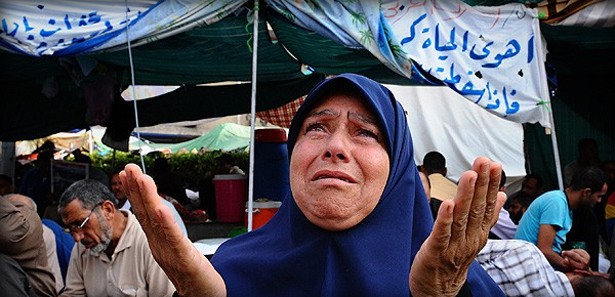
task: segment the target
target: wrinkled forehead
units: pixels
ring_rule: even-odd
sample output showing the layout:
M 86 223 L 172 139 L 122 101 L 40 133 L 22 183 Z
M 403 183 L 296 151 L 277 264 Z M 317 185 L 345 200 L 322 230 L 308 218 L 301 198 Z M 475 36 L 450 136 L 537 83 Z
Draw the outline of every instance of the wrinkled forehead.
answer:
M 366 100 L 355 94 L 350 94 L 346 92 L 338 91 L 340 92 L 333 92 L 325 96 L 315 104 L 313 108 L 307 112 L 307 114 L 304 120 L 311 117 L 323 116 L 327 115 L 332 116 L 341 116 L 340 111 L 345 107 L 349 107 L 348 116 L 355 118 L 367 123 L 375 125 L 380 129 L 383 129 L 376 118 L 373 108 L 367 104 Z
M 355 81 L 356 77 L 350 77 L 340 76 L 328 80 L 315 88 L 308 96 L 293 119 L 289 130 L 288 149 L 290 155 L 303 123 L 313 110 L 331 98 L 340 95 L 360 101 L 384 136 L 387 151 L 390 155 L 389 146 L 389 137 L 390 133 L 387 129 L 385 113 L 381 107 L 387 105 L 389 99 L 383 91 L 378 83 L 364 78 L 359 78 L 363 81 Z

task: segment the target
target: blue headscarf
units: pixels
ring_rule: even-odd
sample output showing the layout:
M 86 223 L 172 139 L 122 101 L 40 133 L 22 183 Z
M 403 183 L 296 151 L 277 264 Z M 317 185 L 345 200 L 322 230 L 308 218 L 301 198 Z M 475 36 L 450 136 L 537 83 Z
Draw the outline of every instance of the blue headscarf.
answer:
M 351 74 L 343 74 L 322 82 L 312 90 L 295 116 L 289 130 L 288 149 L 290 157 L 305 118 L 310 110 L 332 90 L 352 88 L 364 99 L 373 112 L 383 133 L 390 160 L 390 174 L 385 188 L 376 208 L 359 224 L 347 230 L 334 232 L 321 229 L 307 220 L 289 193 L 278 212 L 266 225 L 254 231 L 227 241 L 219 248 L 212 259 L 212 264 L 222 276 L 226 284 L 228 296 L 409 296 L 409 271 L 415 255 L 432 229 L 433 220 L 413 157 L 412 143 L 405 112 L 389 90 L 378 83 L 362 76 Z M 501 291 L 480 266 L 474 263 L 468 276 L 468 284 L 474 296 L 495 296 L 502 295 Z

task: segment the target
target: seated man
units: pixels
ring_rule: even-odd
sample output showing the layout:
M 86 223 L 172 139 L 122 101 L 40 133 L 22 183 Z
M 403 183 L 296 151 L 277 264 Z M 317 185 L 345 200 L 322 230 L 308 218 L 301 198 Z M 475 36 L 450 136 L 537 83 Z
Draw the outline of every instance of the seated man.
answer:
M 9 176 L 4 174 L 0 174 L 0 196 L 6 195 L 10 193 L 13 193 L 14 189 L 12 178 Z
M 100 182 L 93 180 L 82 180 L 74 183 L 62 194 L 58 208 L 58 213 L 77 243 L 73 249 L 67 274 L 65 291 L 60 296 L 171 296 L 175 288 L 153 257 L 143 230 L 133 214 L 128 211 L 116 209 L 117 202 L 110 190 Z
M 428 177 L 431 188 L 430 189 L 430 205 L 434 219 L 442 202 L 442 201 L 454 199 L 457 191 L 457 184 L 446 177 L 447 174 L 446 161 L 445 157 L 440 153 L 436 151 L 433 151 L 428 153 L 424 156 L 423 163 L 420 170 L 425 173 Z
M 513 239 L 518 225 L 511 220 L 510 215 L 506 209 L 502 208 L 500 211 L 497 222 L 492 228 L 489 234 L 489 239 Z M 506 173 L 502 170 L 500 183 L 499 187 L 499 191 L 504 192 L 506 191 Z
M 585 270 L 578 270 L 565 273 L 554 270 L 541 252 L 533 244 L 518 240 L 489 240 L 486 245 L 478 254 L 476 260 L 487 272 L 500 287 L 507 296 L 615 296 L 615 286 L 601 274 Z
M 111 176 L 111 190 L 113 194 L 116 198 L 118 202 L 117 208 L 119 209 L 128 210 L 132 212 L 130 203 L 123 189 L 119 175 L 120 170 L 115 170 Z M 165 199 L 161 197 L 161 199 L 165 205 L 166 204 L 173 213 L 175 221 L 179 226 L 184 234 L 184 235 L 188 236 L 186 227 L 182 218 L 173 204 Z
M 583 250 L 575 249 L 568 251 L 562 251 L 562 247 L 572 226 L 572 211 L 583 205 L 593 207 L 605 194 L 607 190 L 606 177 L 603 171 L 597 168 L 583 168 L 575 173 L 569 186 L 564 191 L 556 190 L 545 193 L 534 200 L 521 219 L 516 233 L 515 238 L 527 241 L 536 245 L 555 269 L 565 272 L 577 269 L 587 269 L 589 264 L 589 254 Z M 575 254 L 570 252 L 580 252 L 582 259 L 569 258 Z
M 217 165 L 217 172 L 220 174 L 238 174 L 245 175 L 245 172 L 240 168 L 236 165 L 236 162 L 234 158 L 231 154 L 227 153 L 224 153 L 215 158 Z
M 14 201 L 10 200 L 5 197 L 0 197 L 0 253 L 14 259 L 25 273 L 29 283 L 37 296 L 56 296 L 55 279 L 49 267 L 47 258 L 45 242 L 44 243 L 42 224 L 38 215 L 31 207 L 20 201 Z M 1 291 L 0 294 L 4 296 L 9 292 Z M 7 277 L 2 274 L 2 278 Z
M 43 225 L 53 232 L 55 236 L 56 253 L 58 260 L 62 278 L 62 285 L 65 281 L 71 254 L 73 247 L 75 243 L 73 238 L 70 234 L 66 233 L 62 227 L 56 221 L 48 219 L 43 219 L 42 221 Z
M 26 274 L 17 261 L 10 257 L 0 253 L 0 275 L 3 275 L 0 279 L 0 292 L 7 296 L 18 297 L 35 297 L 37 296 L 29 282 Z
M 56 240 L 54 232 L 50 228 L 43 224 L 42 223 L 43 237 L 46 249 L 47 260 L 49 268 L 53 275 L 55 280 L 55 287 L 57 292 L 61 292 L 64 286 L 64 280 L 61 271 L 56 248 Z M 7 199 L 16 205 L 21 204 L 26 206 L 30 208 L 33 212 L 37 213 L 37 206 L 34 201 L 30 198 L 20 194 L 9 194 L 4 197 L 4 199 Z
M 518 225 L 523 215 L 531 203 L 535 199 L 530 196 L 522 192 L 518 192 L 512 195 L 515 195 L 510 200 L 508 207 L 502 208 L 507 210 L 509 214 L 511 219 L 514 223 Z

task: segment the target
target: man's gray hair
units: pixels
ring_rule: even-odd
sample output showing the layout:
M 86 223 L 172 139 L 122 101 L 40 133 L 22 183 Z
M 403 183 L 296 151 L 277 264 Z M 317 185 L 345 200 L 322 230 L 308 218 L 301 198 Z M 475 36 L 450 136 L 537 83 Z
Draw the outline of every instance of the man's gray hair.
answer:
M 81 202 L 83 207 L 91 209 L 107 200 L 111 201 L 115 205 L 117 205 L 117 200 L 108 187 L 96 180 L 90 179 L 86 180 L 82 180 L 75 182 L 68 187 L 61 196 L 58 207 L 58 212 L 60 212 L 73 200 L 77 199 Z

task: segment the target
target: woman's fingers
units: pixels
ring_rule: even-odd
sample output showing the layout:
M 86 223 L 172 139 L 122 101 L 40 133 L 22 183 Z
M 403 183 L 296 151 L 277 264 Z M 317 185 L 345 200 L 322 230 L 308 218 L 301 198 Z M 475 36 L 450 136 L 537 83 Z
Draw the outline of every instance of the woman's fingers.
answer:
M 501 176 L 501 164 L 491 161 L 488 158 L 480 157 L 475 160 L 472 170 L 463 173 L 459 180 L 458 185 L 457 194 L 454 200 L 454 207 L 452 221 L 450 224 L 450 238 L 446 241 L 450 246 L 464 247 L 481 248 L 486 238 L 491 227 L 497 220 L 497 215 L 505 200 L 505 194 L 502 192 L 498 192 Z
M 505 193 L 498 192 L 501 173 L 501 165 L 491 161 L 487 158 L 481 157 L 474 162 L 472 170 L 463 173 L 459 180 L 455 199 L 444 201 L 441 205 L 432 232 L 420 248 L 411 267 L 410 276 L 410 285 L 412 293 L 416 295 L 432 294 L 434 286 L 445 284 L 456 292 L 462 285 L 466 279 L 468 269 L 478 253 L 485 245 L 490 227 L 505 200 Z
M 454 202 L 453 218 L 451 236 L 451 241 L 454 242 L 465 239 L 468 226 L 469 219 L 469 214 L 471 210 L 475 191 L 475 185 L 478 177 L 476 171 L 466 171 L 461 176 L 458 183 L 457 193 Z
M 497 222 L 499 218 L 499 214 L 503 206 L 507 199 L 507 197 L 506 193 L 502 192 L 498 192 L 497 195 L 496 200 L 497 198 L 496 203 L 492 219 L 491 218 L 490 228 L 494 226 Z
M 148 176 L 143 174 L 140 168 L 134 164 L 128 164 L 122 172 L 120 172 L 120 178 L 125 191 L 131 204 L 132 210 L 141 224 L 147 235 L 155 232 L 154 226 L 158 221 L 158 215 L 155 209 L 161 203 L 157 193 L 156 185 L 152 179 Z
M 483 226 L 485 222 L 485 217 L 487 206 L 487 196 L 489 192 L 490 180 L 491 164 L 490 160 L 484 157 L 479 157 L 474 162 L 473 169 L 477 174 L 477 178 L 474 187 L 474 196 L 472 197 L 471 206 L 468 215 L 468 222 L 467 226 L 468 232 L 474 232 L 478 230 L 484 230 Z
M 490 230 L 495 223 L 494 218 L 497 219 L 499 212 L 498 203 L 499 201 L 498 198 L 501 178 L 502 164 L 495 162 L 490 162 L 489 181 L 485 203 L 486 201 L 485 209 L 484 218 L 482 226 L 483 230 Z
M 428 245 L 426 250 L 429 252 L 434 252 L 440 254 L 448 248 L 451 240 L 452 233 L 453 217 L 453 213 L 455 205 L 455 202 L 451 200 L 446 200 L 448 201 L 443 201 L 438 211 L 438 213 L 432 232 L 427 240 L 425 244 Z

